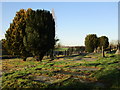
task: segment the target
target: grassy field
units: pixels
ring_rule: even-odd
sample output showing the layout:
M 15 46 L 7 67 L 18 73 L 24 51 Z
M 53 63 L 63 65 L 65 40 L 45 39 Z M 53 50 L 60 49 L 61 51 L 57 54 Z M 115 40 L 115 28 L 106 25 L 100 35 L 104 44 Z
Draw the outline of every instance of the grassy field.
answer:
M 107 54 L 105 58 L 103 58 L 102 59 L 101 54 L 88 54 L 86 55 L 73 55 L 68 57 L 60 56 L 56 59 L 52 61 L 46 57 L 45 56 L 41 63 L 36 61 L 31 57 L 27 58 L 27 61 L 21 61 L 23 60 L 19 58 L 11 59 L 3 59 L 2 62 L 2 87 L 3 89 L 8 88 L 60 88 L 58 89 L 65 88 L 87 89 L 89 90 L 105 88 L 113 90 L 113 88 L 120 89 L 120 56 L 113 54 Z

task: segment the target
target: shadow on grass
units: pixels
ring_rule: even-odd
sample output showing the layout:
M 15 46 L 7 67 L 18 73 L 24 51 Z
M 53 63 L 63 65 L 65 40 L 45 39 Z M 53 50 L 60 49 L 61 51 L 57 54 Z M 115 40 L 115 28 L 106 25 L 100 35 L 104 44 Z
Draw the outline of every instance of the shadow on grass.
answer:
M 107 70 L 102 73 L 102 75 L 99 73 L 98 77 L 97 77 L 99 81 L 101 81 L 106 84 L 106 88 L 110 89 L 108 90 L 113 90 L 111 89 L 115 88 L 120 90 L 120 70 L 116 69 L 110 71 L 109 69 L 107 72 Z
M 120 80 L 119 82 L 120 78 L 119 75 L 120 77 L 120 73 L 117 69 L 113 69 L 115 70 L 107 71 L 107 70 L 103 72 L 101 73 L 103 74 L 98 73 L 97 79 L 98 77 L 98 82 L 94 82 L 86 83 L 87 82 L 83 83 L 79 81 L 81 80 L 77 79 L 74 79 L 72 78 L 66 81 L 59 83 L 54 84 L 48 87 L 49 88 L 65 89 L 73 88 L 75 90 L 85 90 L 83 89 L 88 90 L 100 90 L 98 89 L 103 90 L 120 90 Z M 98 84 L 99 82 L 99 86 Z
M 9 59 L 20 58 L 20 56 L 16 56 L 8 55 L 3 56 L 5 55 L 1 56 L 0 55 L 0 59 Z
M 54 84 L 49 86 L 48 89 L 53 88 L 58 90 L 62 90 L 60 89 L 64 90 L 68 89 L 81 90 L 85 90 L 83 89 L 88 90 L 92 90 L 92 86 L 86 83 L 81 83 L 79 80 L 71 78 L 72 79 L 67 80 L 63 82 Z
M 86 53 L 81 53 L 79 54 L 67 56 L 56 57 L 57 59 L 64 58 L 73 58 L 79 56 L 86 56 L 88 54 Z
M 65 71 L 59 70 L 61 71 L 56 71 L 52 72 L 55 73 L 59 74 L 57 73 L 63 74 L 76 76 L 84 76 L 86 75 L 82 73 L 74 72 Z

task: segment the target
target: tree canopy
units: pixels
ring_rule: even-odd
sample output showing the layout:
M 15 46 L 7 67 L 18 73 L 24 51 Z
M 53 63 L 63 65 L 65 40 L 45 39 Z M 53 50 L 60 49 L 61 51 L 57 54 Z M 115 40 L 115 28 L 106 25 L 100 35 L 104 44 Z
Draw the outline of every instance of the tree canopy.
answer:
M 26 48 L 26 50 L 32 53 L 32 55 L 37 57 L 38 58 L 36 59 L 41 61 L 46 52 L 49 51 L 49 50 L 54 48 L 55 42 L 55 23 L 51 13 L 49 11 L 43 10 L 36 10 L 36 11 L 28 9 L 26 13 L 27 17 L 26 22 L 25 34 L 24 39 L 24 45 Z
M 30 8 L 27 10 L 21 9 L 21 10 L 17 12 L 15 17 L 14 17 L 13 21 L 10 25 L 10 26 L 6 32 L 5 36 L 6 38 L 6 47 L 9 53 L 13 55 L 20 55 L 25 61 L 27 57 L 31 52 L 33 56 L 38 56 L 40 61 L 42 58 L 47 51 L 54 48 L 55 40 L 55 23 L 51 13 L 49 11 L 43 10 L 33 10 Z
M 106 49 L 109 45 L 109 41 L 108 37 L 104 36 L 99 37 L 98 38 L 96 34 L 90 34 L 86 36 L 85 41 L 85 47 L 87 52 L 92 52 L 96 49 L 98 48 L 96 47 L 100 47 L 101 50 L 103 45 L 103 49 Z
M 102 48 L 102 45 L 105 50 L 109 45 L 109 41 L 108 37 L 104 36 L 102 36 L 98 38 L 99 40 L 99 47 Z
M 85 47 L 87 48 L 85 48 L 87 52 L 93 52 L 95 48 L 96 49 L 98 46 L 98 39 L 96 34 L 90 34 L 86 36 L 85 41 Z
M 6 38 L 6 48 L 10 54 L 15 55 L 19 55 L 23 58 L 24 58 L 25 61 L 28 53 L 25 48 L 23 44 L 23 39 L 26 26 L 26 11 L 23 9 L 21 9 L 21 10 L 17 12 L 15 17 L 14 17 L 13 21 L 10 25 L 10 26 L 6 32 L 5 36 Z

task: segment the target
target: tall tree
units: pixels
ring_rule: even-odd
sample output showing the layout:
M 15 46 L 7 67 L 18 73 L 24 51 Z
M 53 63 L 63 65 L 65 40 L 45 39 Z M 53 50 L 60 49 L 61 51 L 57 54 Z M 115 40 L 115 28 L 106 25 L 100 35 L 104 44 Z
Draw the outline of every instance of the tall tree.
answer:
M 104 50 L 105 49 L 109 46 L 109 41 L 108 37 L 104 36 L 102 36 L 98 38 L 99 40 L 99 46 L 102 50 L 102 45 Z
M 85 41 L 85 48 L 87 52 L 93 52 L 95 48 L 96 49 L 98 46 L 98 39 L 96 34 L 90 34 L 86 36 Z
M 0 45 L 1 43 L 0 48 L 1 50 L 2 48 L 2 55 L 8 55 L 8 53 L 6 49 L 6 41 L 7 40 L 3 39 L 1 40 L 0 41 Z
M 38 61 L 41 61 L 46 52 L 49 51 L 49 50 L 54 48 L 55 42 L 55 23 L 52 15 L 49 11 L 43 10 L 35 10 L 37 11 L 31 10 L 29 8 L 29 11 L 28 9 L 26 13 L 27 17 L 26 22 L 26 26 L 24 40 L 24 44 L 27 50 L 32 53 L 32 55 L 36 57 Z
M 15 17 L 14 17 L 13 21 L 10 25 L 10 26 L 6 32 L 5 36 L 6 38 L 6 45 L 8 46 L 6 46 L 9 53 L 13 55 L 19 55 L 24 59 L 22 60 L 26 61 L 27 55 L 28 53 L 25 48 L 23 44 L 23 38 L 25 33 L 26 23 L 26 11 L 23 9 L 21 9 L 21 10 L 17 12 Z

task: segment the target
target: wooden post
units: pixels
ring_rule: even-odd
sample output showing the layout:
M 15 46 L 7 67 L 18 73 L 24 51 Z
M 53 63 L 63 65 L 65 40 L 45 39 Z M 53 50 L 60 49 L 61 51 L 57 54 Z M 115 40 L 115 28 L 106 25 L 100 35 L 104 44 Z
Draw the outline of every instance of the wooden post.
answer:
M 104 49 L 102 45 L 102 57 L 105 57 Z

